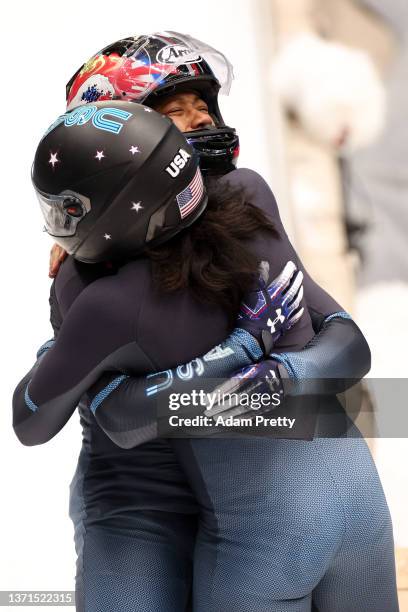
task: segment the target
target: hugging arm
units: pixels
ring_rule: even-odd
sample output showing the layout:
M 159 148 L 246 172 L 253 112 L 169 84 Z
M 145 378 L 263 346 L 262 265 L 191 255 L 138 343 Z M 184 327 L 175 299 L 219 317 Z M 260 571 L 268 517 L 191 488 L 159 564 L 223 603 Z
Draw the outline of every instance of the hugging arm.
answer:
M 112 372 L 106 372 L 89 391 L 89 407 L 99 425 L 115 444 L 123 448 L 131 448 L 157 437 L 157 424 L 159 407 L 163 401 L 168 403 L 172 393 L 191 393 L 194 389 L 210 393 L 221 380 L 230 377 L 236 369 L 250 364 L 263 357 L 263 353 L 258 343 L 247 331 L 236 328 L 227 339 L 204 355 L 196 358 L 188 363 L 160 372 L 152 373 L 146 376 L 136 376 L 116 375 Z
M 134 330 L 129 317 L 119 315 L 125 307 L 113 288 L 106 286 L 106 279 L 100 279 L 87 287 L 77 298 L 65 318 L 56 338 L 42 347 L 37 355 L 37 361 L 16 387 L 13 397 L 13 428 L 20 441 L 26 445 L 40 444 L 49 440 L 63 427 L 74 411 L 81 397 L 106 370 L 126 372 L 129 366 L 143 373 L 152 371 L 154 365 L 134 340 Z M 54 310 L 53 317 L 54 328 L 57 332 L 61 322 Z M 109 289 L 115 296 L 115 300 L 109 293 Z
M 109 301 L 109 308 L 99 307 L 95 311 L 95 303 L 100 304 L 97 281 L 80 294 L 65 319 L 57 338 L 40 349 L 36 364 L 17 386 L 13 400 L 13 427 L 21 442 L 28 445 L 40 444 L 49 440 L 63 427 L 74 411 L 81 396 L 89 389 L 90 406 L 99 425 L 116 444 L 128 449 L 157 436 L 157 399 L 168 397 L 173 390 L 185 392 L 198 387 L 212 391 L 220 380 L 234 376 L 238 369 L 247 367 L 256 372 L 252 365 L 264 357 L 260 345 L 251 334 L 241 328 L 235 330 L 226 341 L 212 349 L 205 355 L 177 368 L 154 374 L 154 365 L 135 342 L 130 342 L 131 331 L 123 328 L 126 318 L 116 292 L 117 313 L 113 312 Z M 343 391 L 365 374 L 369 366 L 369 349 L 359 329 L 331 298 L 305 275 L 304 283 L 306 295 L 311 296 L 314 307 L 310 310 L 317 334 L 305 349 L 298 351 L 274 353 L 272 357 L 262 362 L 279 377 L 283 374 L 295 382 L 304 378 L 313 379 L 313 386 L 301 392 L 331 394 Z M 61 324 L 54 298 L 53 326 L 56 334 Z M 284 385 L 285 393 L 299 394 L 299 385 Z M 140 371 L 140 377 L 128 376 L 126 372 L 130 362 L 132 371 Z M 104 335 L 106 328 L 113 330 L 109 336 Z
M 72 414 L 83 394 L 107 371 L 115 373 L 109 383 L 93 397 L 90 408 L 99 417 L 98 405 L 124 381 L 128 371 L 145 373 L 154 371 L 155 367 L 135 339 L 135 305 L 117 285 L 115 278 L 103 278 L 91 284 L 79 294 L 69 310 L 62 325 L 55 294 L 50 292 L 51 318 L 57 338 L 42 346 L 37 355 L 37 360 L 33 367 L 18 384 L 13 397 L 13 426 L 16 434 L 22 443 L 29 445 L 39 444 L 49 440 L 63 427 Z M 177 376 L 181 379 L 193 378 L 193 372 L 205 372 L 207 376 L 226 376 L 240 364 L 247 364 L 260 358 L 263 353 L 255 337 L 259 336 L 260 342 L 265 325 L 265 316 L 251 322 L 251 333 L 245 330 L 247 319 L 243 314 L 239 329 L 232 333 L 226 342 L 216 347 L 202 358 L 172 370 L 149 377 L 136 385 L 138 395 L 143 388 L 143 410 L 127 412 L 127 403 L 122 404 L 111 416 L 116 432 L 130 431 L 126 439 L 127 446 L 133 429 L 150 431 L 151 415 L 156 413 L 150 408 L 157 390 L 168 387 L 172 377 Z M 273 282 L 278 282 L 277 296 L 286 289 L 293 298 L 293 311 L 298 310 L 300 279 L 292 292 L 291 283 L 296 276 L 293 263 L 291 269 Z M 256 299 L 269 292 L 267 287 L 254 293 Z M 278 302 L 287 301 L 286 297 Z M 289 315 L 287 321 L 291 323 Z
M 271 352 L 270 358 L 280 363 L 279 372 L 286 382 L 284 386 L 285 392 L 291 395 L 332 395 L 344 392 L 364 377 L 370 369 L 371 363 L 371 354 L 367 341 L 359 328 L 348 313 L 332 304 L 330 308 L 323 313 L 321 305 L 316 309 L 309 307 L 309 311 L 316 334 L 303 350 L 276 353 Z M 320 296 L 326 301 L 326 295 L 314 282 L 314 295 Z M 305 278 L 305 292 L 308 282 Z
M 301 318 L 303 311 L 301 304 L 303 291 L 302 284 L 302 274 L 297 272 L 293 262 L 287 262 L 284 268 L 271 283 L 269 277 L 269 268 L 261 265 L 261 274 L 258 284 L 249 292 L 241 306 L 236 327 L 227 339 L 203 355 L 194 359 L 189 363 L 144 377 L 127 377 L 122 375 L 114 377 L 107 372 L 90 391 L 90 408 L 101 428 L 117 445 L 126 448 L 134 447 L 157 435 L 157 423 L 160 403 L 168 401 L 175 392 L 190 393 L 194 391 L 206 393 L 213 390 L 221 380 L 229 377 L 238 368 L 255 362 L 262 358 L 274 343 Z M 277 309 L 284 314 L 273 329 L 269 326 L 270 318 L 276 318 Z
M 293 384 L 285 385 L 285 392 L 294 395 L 306 394 L 317 395 L 332 395 L 344 392 L 360 380 L 369 372 L 371 365 L 371 355 L 369 346 L 362 332 L 349 314 L 323 289 L 313 280 L 305 269 L 301 261 L 297 259 L 296 263 L 299 269 L 303 271 L 303 282 L 305 297 L 315 333 L 315 337 L 300 351 L 271 351 L 271 357 L 279 362 L 284 369 L 280 368 L 281 374 Z M 280 222 L 278 207 L 271 191 L 275 213 L 274 219 L 278 216 Z
M 248 392 L 247 386 L 252 377 L 262 376 L 257 367 L 263 366 L 268 377 L 273 373 L 275 380 L 264 388 L 265 392 L 282 387 L 286 395 L 331 395 L 345 391 L 366 374 L 369 360 L 369 350 L 364 340 L 359 339 L 361 332 L 352 320 L 340 312 L 321 321 L 312 313 L 312 319 L 322 327 L 309 345 L 304 350 L 278 354 L 257 363 L 264 355 L 248 332 L 236 329 L 227 340 L 199 358 L 173 369 L 138 377 L 119 375 L 109 372 L 105 373 L 90 390 L 90 407 L 99 425 L 115 444 L 123 448 L 132 448 L 157 436 L 157 423 L 158 405 L 160 401 L 169 402 L 171 393 L 187 393 L 199 389 L 205 392 L 214 392 L 214 388 L 223 380 L 233 377 L 239 384 L 224 390 L 230 393 L 242 390 Z M 306 378 L 307 384 L 302 383 Z
M 71 336 L 75 329 L 71 316 L 68 316 L 57 339 L 50 341 L 41 347 L 37 354 L 37 361 L 16 387 L 13 398 L 13 428 L 20 441 L 26 445 L 34 445 L 46 442 L 59 432 L 73 413 L 82 395 L 90 388 L 90 408 L 99 424 L 115 443 L 124 448 L 132 447 L 157 436 L 156 427 L 156 400 L 161 391 L 171 388 L 173 381 L 186 382 L 182 389 L 187 391 L 197 385 L 197 376 L 206 375 L 202 380 L 207 382 L 216 377 L 227 377 L 238 367 L 242 367 L 262 357 L 263 353 L 255 339 L 243 329 L 235 329 L 225 342 L 217 346 L 202 357 L 174 369 L 139 377 L 130 377 L 124 373 L 127 364 L 131 362 L 132 370 L 137 369 L 142 372 L 152 371 L 154 366 L 139 346 L 134 342 L 115 347 L 106 345 L 96 355 L 90 356 L 86 350 L 86 344 L 93 336 L 94 342 L 103 327 L 94 322 L 92 334 L 88 326 L 85 342 Z M 81 363 L 80 368 L 74 366 L 79 359 Z M 115 405 L 111 411 L 112 399 Z
M 274 380 L 266 386 L 265 391 L 283 388 L 286 395 L 332 395 L 345 391 L 366 374 L 370 363 L 370 351 L 362 333 L 353 321 L 329 295 L 307 277 L 304 290 L 311 296 L 314 306 L 309 311 L 316 334 L 312 341 L 302 350 L 275 354 L 259 363 L 264 355 L 251 335 L 238 329 L 224 342 L 205 355 L 177 368 L 143 376 L 116 376 L 111 373 L 104 374 L 91 390 L 91 408 L 98 423 L 108 436 L 120 447 L 131 448 L 157 436 L 157 405 L 160 400 L 168 402 L 171 392 L 188 392 L 198 388 L 208 392 L 212 391 L 222 379 L 234 378 L 238 384 L 225 390 L 230 392 L 244 390 L 253 377 L 260 376 L 259 367 L 264 367 L 263 375 L 274 376 Z M 309 384 L 302 386 L 299 382 L 306 379 Z
M 272 357 L 280 362 L 284 368 L 280 372 L 295 382 L 305 378 L 309 381 L 307 387 L 302 390 L 311 394 L 332 395 L 346 390 L 367 373 L 371 366 L 371 356 L 369 347 L 359 327 L 337 302 L 311 278 L 291 245 L 281 220 L 275 197 L 269 186 L 261 176 L 252 170 L 242 169 L 236 174 L 227 175 L 226 179 L 246 185 L 252 196 L 251 201 L 270 217 L 279 233 L 281 245 L 289 245 L 294 254 L 293 260 L 304 276 L 303 281 L 305 298 L 316 336 L 301 350 L 272 350 Z M 299 392 L 299 384 L 291 385 L 291 392 L 295 393 Z

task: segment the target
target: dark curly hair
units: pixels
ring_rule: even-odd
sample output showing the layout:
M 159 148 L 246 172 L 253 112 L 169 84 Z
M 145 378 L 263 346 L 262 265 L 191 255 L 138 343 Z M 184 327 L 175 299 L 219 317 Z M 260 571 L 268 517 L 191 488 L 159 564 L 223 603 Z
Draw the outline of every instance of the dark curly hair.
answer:
M 159 247 L 149 249 L 145 252 L 151 258 L 153 280 L 162 291 L 171 292 L 189 288 L 197 300 L 208 303 L 220 305 L 225 308 L 233 319 L 236 315 L 243 296 L 252 287 L 257 274 L 259 262 L 249 244 L 255 233 L 263 232 L 275 239 L 279 239 L 279 235 L 274 226 L 265 213 L 250 202 L 251 197 L 241 188 L 233 188 L 227 182 L 211 179 L 207 181 L 208 206 L 196 222 L 172 239 Z

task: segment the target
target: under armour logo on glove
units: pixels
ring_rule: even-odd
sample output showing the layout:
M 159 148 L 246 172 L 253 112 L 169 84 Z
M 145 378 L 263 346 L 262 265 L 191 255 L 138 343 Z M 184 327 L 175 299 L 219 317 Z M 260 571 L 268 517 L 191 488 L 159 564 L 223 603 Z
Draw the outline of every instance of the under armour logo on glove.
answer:
M 256 365 L 261 365 L 266 368 L 269 367 L 268 371 L 264 377 L 265 381 L 268 386 L 271 393 L 278 392 L 282 395 L 284 394 L 282 380 L 278 370 L 279 363 L 273 360 L 274 359 L 269 359 Z
M 248 331 L 258 341 L 265 355 L 269 355 L 275 342 L 300 319 L 304 311 L 301 303 L 303 296 L 303 275 L 301 271 L 297 271 L 295 264 L 289 261 L 281 272 L 273 281 L 268 284 L 269 278 L 269 262 L 262 261 L 260 267 L 260 276 L 256 288 L 247 295 L 242 302 L 236 326 Z
M 267 325 L 270 329 L 270 331 L 272 334 L 276 332 L 276 326 L 277 322 L 282 324 L 285 320 L 285 316 L 281 314 L 282 310 L 277 308 L 276 312 L 277 316 L 274 321 L 270 321 L 272 320 L 268 318 Z
M 211 394 L 215 401 L 210 404 L 208 396 L 207 401 L 205 416 L 215 418 L 221 415 L 225 418 L 232 417 L 253 417 L 257 414 L 267 413 L 280 405 L 284 398 L 284 390 L 282 380 L 278 372 L 279 363 L 272 359 L 268 359 L 242 369 L 237 372 L 229 379 L 216 388 Z M 262 396 L 270 397 L 271 403 L 266 402 L 263 406 L 253 404 Z

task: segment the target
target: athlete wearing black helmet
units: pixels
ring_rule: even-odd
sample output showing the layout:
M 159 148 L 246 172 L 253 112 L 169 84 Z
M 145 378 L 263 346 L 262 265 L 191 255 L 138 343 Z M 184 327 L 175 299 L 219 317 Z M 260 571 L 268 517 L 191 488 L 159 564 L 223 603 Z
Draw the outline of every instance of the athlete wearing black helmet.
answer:
M 46 229 L 67 252 L 78 260 L 91 263 L 133 256 L 170 238 L 194 222 L 205 209 L 207 197 L 198 163 L 198 156 L 171 120 L 145 106 L 128 102 L 115 101 L 111 102 L 96 102 L 86 107 L 81 106 L 64 114 L 53 123 L 38 146 L 32 170 L 32 179 L 46 223 Z
M 122 39 L 106 47 L 91 58 L 74 74 L 67 85 L 67 105 L 68 110 L 80 104 L 91 103 L 99 100 L 116 99 L 135 101 L 155 108 L 162 103 L 163 99 L 174 94 L 196 92 L 207 105 L 212 121 L 212 125 L 201 126 L 187 134 L 187 139 L 199 153 L 201 169 L 205 172 L 225 173 L 235 168 L 239 150 L 239 141 L 235 130 L 224 123 L 218 104 L 218 91 L 228 94 L 233 76 L 232 67 L 223 54 L 206 44 L 190 36 L 174 32 L 165 32 Z
M 104 386 L 92 413 L 83 408 L 84 447 L 72 486 L 71 515 L 75 523 L 78 555 L 77 610 L 184 610 L 192 577 L 191 565 L 194 554 L 193 609 L 197 611 L 309 611 L 313 602 L 319 611 L 397 610 L 392 558 L 392 536 L 383 493 L 363 440 L 316 440 L 312 442 L 279 440 L 156 440 L 127 451 L 112 444 L 97 425 L 98 414 L 113 415 L 113 424 L 128 433 L 129 417 L 138 407 L 133 378 L 122 379 L 116 386 Z M 55 347 L 44 348 L 43 359 L 58 369 L 58 361 L 65 353 L 60 349 L 68 341 L 77 358 L 64 372 L 63 386 L 69 391 L 77 361 L 95 360 L 95 352 L 108 342 L 118 348 L 128 336 L 128 322 L 138 335 L 138 349 L 132 346 L 133 356 L 145 370 L 166 369 L 203 352 L 227 336 L 226 313 L 193 301 L 189 290 L 165 296 L 154 291 L 148 263 L 143 258 L 125 265 L 111 276 L 99 271 L 86 272 L 69 258 L 57 278 L 56 292 L 64 322 Z M 304 365 L 329 364 L 345 341 L 353 354 L 362 347 L 357 327 L 341 313 L 341 308 L 305 275 L 305 293 L 308 304 L 325 323 L 319 339 L 303 352 L 299 350 L 314 334 L 307 316 L 275 344 L 275 354 L 295 376 L 309 375 Z M 273 274 L 286 260 L 297 260 L 281 224 L 273 196 L 260 177 L 251 171 L 237 170 L 219 181 L 241 191 L 249 189 L 256 207 L 272 218 L 279 236 L 265 240 L 255 231 L 251 245 L 269 264 Z M 328 353 L 319 351 L 318 341 L 331 336 Z M 33 433 L 21 426 L 20 435 L 39 437 L 32 418 Z M 360 354 L 362 373 L 367 367 L 367 349 Z M 26 404 L 31 398 L 26 378 L 16 397 L 26 388 Z M 251 345 L 253 359 L 261 356 Z M 345 373 L 342 359 L 337 374 Z M 77 351 L 89 346 L 84 357 Z M 366 557 L 361 565 L 361 547 Z M 137 328 L 131 324 L 137 315 Z M 194 233 L 199 223 L 190 226 Z M 50 392 L 43 383 L 41 391 Z

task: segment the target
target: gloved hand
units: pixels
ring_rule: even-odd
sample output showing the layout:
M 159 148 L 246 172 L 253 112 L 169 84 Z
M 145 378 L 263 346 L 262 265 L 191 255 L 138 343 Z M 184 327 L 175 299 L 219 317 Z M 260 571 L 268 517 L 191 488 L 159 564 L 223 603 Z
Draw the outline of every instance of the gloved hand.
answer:
M 269 283 L 269 262 L 262 261 L 260 267 L 260 277 L 256 288 L 244 297 L 237 320 L 236 327 L 244 329 L 256 339 L 264 351 L 264 355 L 268 356 L 277 340 L 300 319 L 304 311 L 300 306 L 303 295 L 303 275 L 301 271 L 297 271 L 295 264 L 289 261 L 281 272 L 273 281 Z
M 244 368 L 235 373 L 232 377 L 215 389 L 211 394 L 217 401 L 210 407 L 208 403 L 204 415 L 210 417 L 216 417 L 222 414 L 223 417 L 252 417 L 258 414 L 268 412 L 281 404 L 284 397 L 284 392 L 281 378 L 278 369 L 279 363 L 270 358 L 263 361 Z

